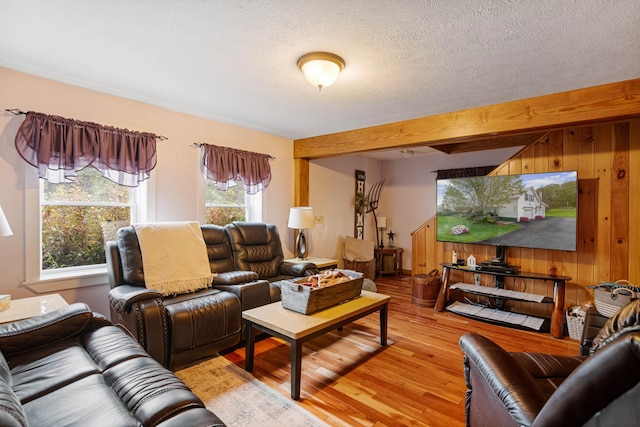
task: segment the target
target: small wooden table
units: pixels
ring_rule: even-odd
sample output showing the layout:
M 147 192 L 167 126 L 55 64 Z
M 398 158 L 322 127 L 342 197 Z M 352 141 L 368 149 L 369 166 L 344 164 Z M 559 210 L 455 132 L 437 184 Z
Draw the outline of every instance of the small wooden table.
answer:
M 376 260 L 377 268 L 376 268 L 378 277 L 383 275 L 381 274 L 393 274 L 397 277 L 402 274 L 402 264 L 403 248 L 396 247 L 388 248 L 375 248 L 374 251 Z M 387 257 L 393 257 L 393 263 L 390 270 L 389 268 L 385 269 L 384 259 Z
M 48 313 L 68 305 L 61 295 L 57 294 L 40 295 L 38 296 L 11 300 L 9 309 L 0 312 L 0 323 L 6 323 L 29 318 Z
M 285 259 L 285 263 L 286 262 L 297 264 L 304 263 L 313 263 L 317 266 L 319 270 L 334 269 L 338 267 L 338 260 L 326 258 L 312 257 L 308 257 L 304 259 L 296 258 L 289 259 Z
M 255 340 L 252 327 L 284 340 L 290 344 L 291 384 L 291 398 L 298 401 L 300 394 L 302 347 L 303 343 L 354 321 L 376 311 L 380 311 L 380 345 L 387 346 L 387 325 L 389 296 L 363 290 L 359 297 L 333 307 L 307 315 L 302 314 L 283 308 L 281 302 L 277 302 L 267 305 L 244 311 L 242 315 L 246 325 L 246 354 L 245 369 L 250 373 L 253 369 Z

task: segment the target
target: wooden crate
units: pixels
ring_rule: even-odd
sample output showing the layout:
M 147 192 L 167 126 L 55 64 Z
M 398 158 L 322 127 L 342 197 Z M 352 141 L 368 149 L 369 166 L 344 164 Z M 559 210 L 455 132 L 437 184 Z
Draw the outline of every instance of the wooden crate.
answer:
M 360 277 L 355 279 L 329 286 L 317 288 L 314 288 L 300 284 L 305 282 L 305 279 L 300 279 L 296 281 L 286 282 L 281 284 L 281 294 L 282 304 L 284 308 L 303 314 L 309 314 L 334 306 L 358 296 L 361 294 L 364 278 Z

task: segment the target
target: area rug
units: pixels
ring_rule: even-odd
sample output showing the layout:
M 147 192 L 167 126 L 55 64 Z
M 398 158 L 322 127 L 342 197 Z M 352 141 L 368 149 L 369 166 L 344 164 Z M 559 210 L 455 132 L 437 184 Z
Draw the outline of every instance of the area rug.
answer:
M 221 356 L 219 356 L 196 365 L 177 371 L 176 375 L 185 382 L 198 397 L 203 400 L 207 408 L 216 414 L 228 427 L 253 426 L 259 425 L 263 427 L 275 426 L 280 427 L 306 426 L 311 427 L 328 426 L 323 421 L 300 406 L 296 402 L 285 397 L 256 379 L 249 373 L 238 367 Z

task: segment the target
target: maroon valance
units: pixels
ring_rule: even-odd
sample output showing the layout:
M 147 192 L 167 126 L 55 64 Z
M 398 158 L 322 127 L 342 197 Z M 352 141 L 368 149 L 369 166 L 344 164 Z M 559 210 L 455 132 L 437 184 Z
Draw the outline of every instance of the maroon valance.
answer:
M 438 180 L 442 179 L 465 178 L 476 177 L 481 176 L 485 176 L 497 168 L 497 166 L 480 166 L 482 167 L 459 168 L 455 169 L 439 170 L 436 171 L 437 173 L 436 179 Z
M 122 185 L 136 187 L 140 182 L 149 178 L 150 171 L 156 166 L 156 134 L 132 131 L 33 112 L 27 112 L 25 120 L 20 127 L 15 139 L 15 143 L 17 150 L 24 160 L 38 169 L 39 177 L 47 180 L 52 183 L 66 183 L 74 181 L 79 171 L 90 166 L 100 171 L 103 177 Z
M 271 174 L 269 162 L 270 155 L 257 153 L 226 147 L 222 147 L 206 144 L 199 144 L 202 149 L 202 157 L 201 168 L 206 177 L 214 181 L 217 188 L 224 191 L 236 184 L 236 180 L 244 183 L 245 191 L 249 194 L 254 194 L 265 189 L 269 185 L 271 178 Z

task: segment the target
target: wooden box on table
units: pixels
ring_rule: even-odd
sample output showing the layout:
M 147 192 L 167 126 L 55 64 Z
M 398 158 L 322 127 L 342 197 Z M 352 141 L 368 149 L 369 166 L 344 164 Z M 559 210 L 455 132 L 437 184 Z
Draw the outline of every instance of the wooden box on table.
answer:
M 344 282 L 322 287 L 312 287 L 303 285 L 307 279 L 301 279 L 294 281 L 286 282 L 281 284 L 281 294 L 282 304 L 284 308 L 303 314 L 309 314 L 334 306 L 351 299 L 355 298 L 361 294 L 364 277 L 359 277 Z

